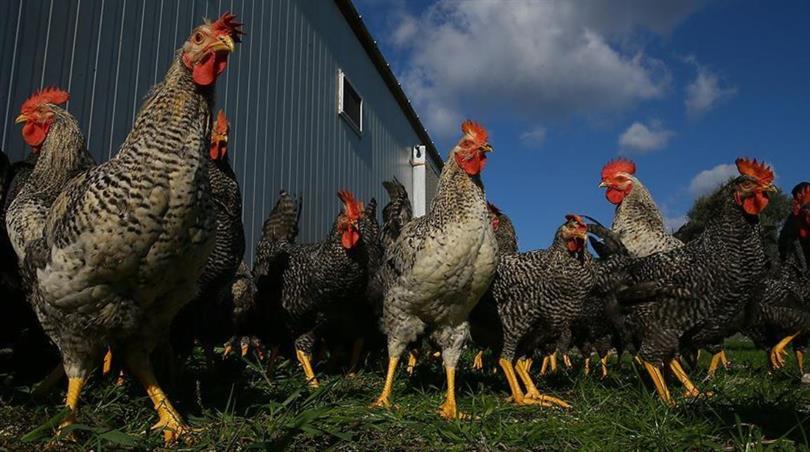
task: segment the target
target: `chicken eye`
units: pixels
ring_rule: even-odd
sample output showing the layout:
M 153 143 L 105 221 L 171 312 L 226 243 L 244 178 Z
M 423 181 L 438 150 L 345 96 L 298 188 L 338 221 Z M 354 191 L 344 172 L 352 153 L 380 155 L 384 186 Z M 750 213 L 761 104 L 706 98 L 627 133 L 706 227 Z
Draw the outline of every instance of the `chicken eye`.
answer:
M 203 40 L 204 42 L 204 37 L 203 33 L 198 31 L 198 32 L 195 33 L 193 37 L 193 40 L 195 44 L 202 44 Z

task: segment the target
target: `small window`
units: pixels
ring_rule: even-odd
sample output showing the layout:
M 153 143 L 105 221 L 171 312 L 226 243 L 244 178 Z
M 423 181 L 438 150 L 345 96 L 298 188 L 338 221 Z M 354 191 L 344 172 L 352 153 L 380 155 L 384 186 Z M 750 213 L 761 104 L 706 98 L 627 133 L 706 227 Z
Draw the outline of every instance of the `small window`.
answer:
M 342 70 L 338 70 L 338 112 L 355 130 L 358 134 L 362 134 L 363 128 L 362 118 L 363 116 L 363 103 L 362 99 L 343 72 Z

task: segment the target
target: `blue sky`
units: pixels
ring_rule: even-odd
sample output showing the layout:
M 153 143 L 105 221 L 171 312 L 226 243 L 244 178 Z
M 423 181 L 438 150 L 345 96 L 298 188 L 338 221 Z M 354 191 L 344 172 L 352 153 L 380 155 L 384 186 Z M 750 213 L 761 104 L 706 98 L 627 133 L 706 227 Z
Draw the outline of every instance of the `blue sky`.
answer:
M 355 0 L 360 11 L 444 157 L 458 138 L 458 121 L 468 117 L 482 122 L 488 129 L 495 150 L 483 175 L 488 197 L 511 216 L 517 227 L 521 249 L 545 248 L 567 212 L 587 213 L 609 224 L 614 210 L 597 187 L 601 165 L 618 155 L 633 159 L 638 167 L 637 175 L 650 190 L 670 223 L 677 226 L 695 198 L 734 173 L 733 160 L 741 155 L 761 158 L 773 164 L 779 185 L 787 190 L 810 175 L 810 1 L 675 1 L 617 0 L 612 2 L 531 0 Z

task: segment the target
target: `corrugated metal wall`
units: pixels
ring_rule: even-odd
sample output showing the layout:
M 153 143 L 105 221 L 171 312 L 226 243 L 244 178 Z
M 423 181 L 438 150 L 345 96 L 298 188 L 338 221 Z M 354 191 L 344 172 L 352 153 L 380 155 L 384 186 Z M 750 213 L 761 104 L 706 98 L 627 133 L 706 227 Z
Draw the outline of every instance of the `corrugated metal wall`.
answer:
M 355 35 L 333 1 L 315 0 L 6 0 L 0 1 L 0 114 L 3 120 L 0 144 L 12 160 L 23 158 L 26 151 L 14 120 L 22 102 L 37 88 L 56 85 L 72 92 L 68 109 L 78 120 L 87 137 L 88 147 L 99 161 L 113 156 L 129 131 L 141 100 L 152 84 L 162 79 L 174 53 L 204 16 L 214 18 L 228 9 L 238 15 L 248 33 L 217 84 L 218 103 L 231 120 L 230 155 L 244 194 L 244 220 L 248 245 L 247 258 L 252 261 L 253 245 L 259 238 L 261 225 L 281 187 L 304 196 L 301 239 L 308 242 L 324 236 L 340 207 L 335 192 L 344 186 L 366 201 L 373 196 L 382 204 L 387 200 L 380 181 L 395 175 L 409 188 L 411 183 L 410 146 L 418 144 L 418 138 Z M 364 99 L 364 131 L 361 137 L 337 115 L 337 68 L 341 68 Z M 432 195 L 437 176 L 428 169 L 428 196 Z

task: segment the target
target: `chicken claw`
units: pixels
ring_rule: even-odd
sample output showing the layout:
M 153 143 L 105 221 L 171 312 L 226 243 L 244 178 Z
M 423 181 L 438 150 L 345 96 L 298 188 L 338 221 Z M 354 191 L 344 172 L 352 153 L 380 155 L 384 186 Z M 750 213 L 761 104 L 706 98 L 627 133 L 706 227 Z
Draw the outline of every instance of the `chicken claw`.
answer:
M 399 357 L 394 358 L 389 358 L 389 361 L 386 379 L 383 390 L 379 397 L 371 404 L 371 408 L 390 408 L 391 406 L 390 398 L 392 391 L 393 383 L 399 361 Z
M 484 370 L 483 369 L 483 359 L 484 351 L 480 350 L 475 356 L 473 360 L 473 362 L 472 369 L 478 371 Z
M 409 377 L 412 377 L 417 363 L 417 354 L 415 351 L 411 350 L 408 354 L 408 359 L 407 364 L 406 371 Z
M 788 353 L 784 350 L 787 346 L 799 333 L 798 332 L 790 336 L 784 338 L 771 349 L 770 354 L 770 362 L 773 369 L 779 369 L 785 366 L 785 357 Z

